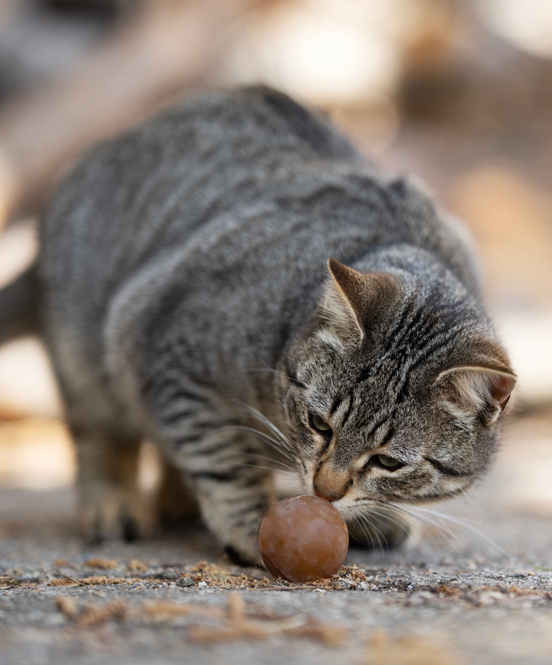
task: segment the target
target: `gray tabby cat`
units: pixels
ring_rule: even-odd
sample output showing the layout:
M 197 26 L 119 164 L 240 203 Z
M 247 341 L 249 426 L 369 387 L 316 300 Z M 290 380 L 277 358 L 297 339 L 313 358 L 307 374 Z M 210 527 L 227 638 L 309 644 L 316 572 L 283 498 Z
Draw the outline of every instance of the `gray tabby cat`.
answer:
M 306 492 L 330 499 L 347 519 L 369 512 L 382 522 L 373 526 L 393 543 L 403 538 L 386 511 L 396 502 L 417 502 L 454 496 L 472 484 L 487 468 L 497 446 L 497 423 L 516 381 L 481 303 L 477 273 L 464 229 L 435 208 L 426 194 L 408 180 L 385 178 L 327 123 L 276 91 L 259 87 L 232 92 L 213 92 L 192 97 L 121 137 L 91 151 L 60 188 L 41 226 L 41 251 L 36 266 L 0 294 L 1 339 L 38 329 L 45 338 L 65 402 L 67 420 L 77 446 L 79 499 L 84 532 L 93 537 L 131 537 L 149 530 L 150 519 L 136 485 L 137 455 L 142 439 L 155 441 L 166 459 L 167 471 L 161 496 L 186 514 L 198 507 L 211 532 L 237 556 L 250 561 L 258 558 L 256 536 L 262 515 L 275 501 L 271 467 L 294 465 Z

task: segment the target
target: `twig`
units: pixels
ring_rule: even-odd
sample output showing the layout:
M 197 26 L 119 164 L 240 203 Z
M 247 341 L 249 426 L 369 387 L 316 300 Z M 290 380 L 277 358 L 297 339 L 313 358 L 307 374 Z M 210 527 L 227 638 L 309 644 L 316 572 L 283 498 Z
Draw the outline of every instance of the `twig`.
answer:
M 82 582 L 64 574 L 61 571 L 57 570 L 56 573 L 57 574 L 71 582 L 73 584 L 77 586 L 85 586 Z

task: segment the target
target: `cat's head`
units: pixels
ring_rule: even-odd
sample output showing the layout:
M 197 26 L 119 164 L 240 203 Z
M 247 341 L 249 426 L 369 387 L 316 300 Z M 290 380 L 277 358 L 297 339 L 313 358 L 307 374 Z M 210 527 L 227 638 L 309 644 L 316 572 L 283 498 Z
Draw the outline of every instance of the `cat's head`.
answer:
M 497 422 L 517 381 L 484 313 L 455 277 L 446 269 L 396 267 L 383 271 L 362 273 L 329 259 L 329 274 L 311 329 L 289 350 L 281 374 L 280 392 L 284 418 L 300 464 L 304 489 L 335 501 L 335 505 L 344 512 L 379 502 L 416 502 L 453 496 L 472 484 L 486 470 L 496 447 Z

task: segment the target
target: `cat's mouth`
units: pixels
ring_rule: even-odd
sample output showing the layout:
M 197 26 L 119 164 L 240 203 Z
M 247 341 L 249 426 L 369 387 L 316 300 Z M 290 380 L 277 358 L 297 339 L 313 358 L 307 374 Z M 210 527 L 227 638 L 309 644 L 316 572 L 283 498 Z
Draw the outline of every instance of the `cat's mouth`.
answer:
M 352 514 L 352 509 L 354 505 L 354 501 L 347 495 L 337 498 L 325 495 L 313 487 L 313 494 L 318 497 L 327 500 L 342 514 L 343 518 Z
M 325 494 L 317 488 L 314 482 L 311 482 L 309 494 L 313 495 L 328 501 L 341 513 L 344 518 L 351 516 L 354 503 L 350 495 L 345 494 L 342 496 L 336 497 L 331 495 L 331 493 Z
M 330 496 L 324 494 L 316 489 L 314 489 L 314 492 L 317 497 L 324 499 L 330 502 L 334 502 L 336 499 Z

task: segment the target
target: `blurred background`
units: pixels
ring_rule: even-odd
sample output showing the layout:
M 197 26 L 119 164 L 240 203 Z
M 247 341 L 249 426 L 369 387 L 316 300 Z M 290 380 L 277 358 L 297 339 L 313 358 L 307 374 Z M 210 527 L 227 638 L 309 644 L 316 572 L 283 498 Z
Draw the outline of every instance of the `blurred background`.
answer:
M 552 2 L 546 0 L 205 0 L 0 0 L 0 227 L 0 284 L 6 283 L 30 262 L 36 250 L 35 231 L 52 187 L 85 147 L 145 117 L 177 97 L 199 88 L 265 82 L 326 111 L 360 149 L 390 171 L 412 173 L 425 181 L 442 204 L 467 222 L 478 242 L 486 287 L 486 299 L 520 378 L 512 423 L 492 480 L 492 502 L 515 509 L 552 513 L 552 145 Z M 38 340 L 22 339 L 0 348 L 0 488 L 50 489 L 70 486 L 74 476 L 74 460 L 48 364 Z M 144 449 L 144 485 L 156 482 L 151 450 Z

